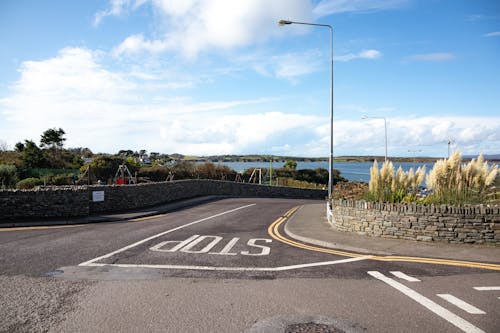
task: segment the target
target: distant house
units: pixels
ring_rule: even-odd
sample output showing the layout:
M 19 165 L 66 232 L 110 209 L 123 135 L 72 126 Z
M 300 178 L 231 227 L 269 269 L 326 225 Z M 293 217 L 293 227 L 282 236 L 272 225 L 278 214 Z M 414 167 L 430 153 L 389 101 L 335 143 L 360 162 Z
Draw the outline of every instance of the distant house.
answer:
M 151 163 L 151 161 L 149 157 L 142 156 L 144 157 L 140 157 L 139 160 L 142 165 L 150 165 Z

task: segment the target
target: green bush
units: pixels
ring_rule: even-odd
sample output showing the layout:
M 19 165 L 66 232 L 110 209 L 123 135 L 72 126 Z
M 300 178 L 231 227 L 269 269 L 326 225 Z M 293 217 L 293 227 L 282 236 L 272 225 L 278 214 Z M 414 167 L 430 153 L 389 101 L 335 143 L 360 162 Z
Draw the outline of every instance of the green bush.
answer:
M 13 165 L 4 164 L 0 164 L 0 188 L 10 188 L 15 186 L 17 181 L 17 170 L 15 166 Z
M 61 174 L 57 175 L 53 175 L 48 179 L 48 183 L 51 185 L 60 186 L 69 185 L 73 184 L 73 178 L 72 180 L 73 175 L 71 174 Z
M 35 187 L 35 186 L 39 186 L 43 184 L 43 182 L 41 179 L 37 178 L 27 178 L 18 182 L 16 186 L 19 189 L 31 189 Z
M 144 166 L 139 169 L 138 174 L 139 177 L 145 177 L 152 181 L 156 182 L 165 181 L 169 175 L 170 170 L 168 167 L 162 166 Z

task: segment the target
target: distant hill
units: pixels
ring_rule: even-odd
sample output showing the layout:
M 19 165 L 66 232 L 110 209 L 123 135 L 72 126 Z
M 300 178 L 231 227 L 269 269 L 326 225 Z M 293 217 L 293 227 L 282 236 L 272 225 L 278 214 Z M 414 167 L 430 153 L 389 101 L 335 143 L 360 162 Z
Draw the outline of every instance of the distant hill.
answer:
M 500 154 L 483 154 L 484 159 L 490 161 L 500 161 Z M 478 157 L 478 155 L 464 155 L 463 158 L 468 159 L 474 159 Z

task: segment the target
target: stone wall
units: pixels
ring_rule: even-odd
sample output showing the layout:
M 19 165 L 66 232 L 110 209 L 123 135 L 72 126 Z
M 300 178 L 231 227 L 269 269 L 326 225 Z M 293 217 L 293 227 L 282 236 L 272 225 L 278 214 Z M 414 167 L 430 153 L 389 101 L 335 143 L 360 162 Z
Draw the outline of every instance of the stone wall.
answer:
M 0 191 L 0 221 L 5 221 L 21 219 L 71 217 L 75 217 L 104 212 L 111 212 L 124 211 L 142 208 L 179 200 L 208 195 L 218 195 L 248 197 L 295 198 L 325 199 L 327 192 L 323 190 L 304 189 L 285 187 L 269 186 L 253 184 L 210 180 L 179 180 L 179 181 L 120 186 L 61 187 L 47 188 L 36 190 L 8 190 Z M 91 198 L 94 191 L 99 192 L 104 192 L 104 202 L 92 202 Z
M 0 220 L 28 219 L 46 217 L 56 217 L 84 216 L 89 214 L 89 191 L 84 187 L 64 187 L 44 188 L 37 190 L 0 190 Z
M 346 200 L 332 200 L 332 226 L 338 230 L 358 233 L 363 235 L 390 238 L 424 241 L 440 241 L 452 243 L 486 243 L 500 245 L 500 207 L 474 206 L 421 205 L 417 204 L 406 204 L 400 203 L 396 204 Z

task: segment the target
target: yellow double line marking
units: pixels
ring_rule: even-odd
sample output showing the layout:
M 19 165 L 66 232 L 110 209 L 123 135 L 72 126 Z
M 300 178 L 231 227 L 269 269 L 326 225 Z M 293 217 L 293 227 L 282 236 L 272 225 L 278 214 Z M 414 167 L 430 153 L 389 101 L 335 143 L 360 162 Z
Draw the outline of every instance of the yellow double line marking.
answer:
M 17 227 L 11 227 L 1 228 L 0 226 L 0 232 L 18 231 L 35 230 L 52 229 L 71 228 L 84 226 L 88 226 L 91 224 L 69 224 L 67 225 L 62 225 L 40 226 Z M 156 214 L 158 215 L 153 215 L 144 217 L 125 220 L 127 222 L 140 222 L 162 217 L 168 215 L 166 214 Z M 110 221 L 108 222 L 112 222 L 114 221 Z
M 0 228 L 0 232 L 18 231 L 31 230 L 55 229 L 66 228 L 70 228 L 79 227 L 87 225 L 88 224 L 77 224 L 73 225 L 62 225 L 44 226 L 40 226 L 20 227 L 16 227 Z
M 500 265 L 498 264 L 453 260 L 430 258 L 399 256 L 373 256 L 336 250 L 300 243 L 285 237 L 279 231 L 280 226 L 292 215 L 300 208 L 298 207 L 294 207 L 271 224 L 268 228 L 268 233 L 272 238 L 289 245 L 307 250 L 354 258 L 357 257 L 367 257 L 367 259 L 372 260 L 391 262 L 407 262 L 433 264 L 473 268 L 477 268 L 500 271 Z
M 137 218 L 127 220 L 127 222 L 139 222 L 148 220 L 162 217 L 168 215 L 166 214 L 156 214 L 158 215 L 153 215 Z

